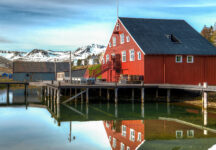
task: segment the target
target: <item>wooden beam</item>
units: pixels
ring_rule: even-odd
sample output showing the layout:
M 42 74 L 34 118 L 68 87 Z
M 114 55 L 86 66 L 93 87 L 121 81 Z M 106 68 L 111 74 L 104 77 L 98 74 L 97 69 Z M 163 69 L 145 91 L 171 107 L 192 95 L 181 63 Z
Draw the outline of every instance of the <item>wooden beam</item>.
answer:
M 76 98 L 86 92 L 88 91 L 86 90 L 84 91 L 82 91 L 74 96 L 64 101 L 63 104 L 64 104 Z
M 77 113 L 77 114 L 81 114 L 80 115 L 85 117 L 85 115 L 81 112 L 71 106 L 65 104 L 61 104 L 73 111 Z

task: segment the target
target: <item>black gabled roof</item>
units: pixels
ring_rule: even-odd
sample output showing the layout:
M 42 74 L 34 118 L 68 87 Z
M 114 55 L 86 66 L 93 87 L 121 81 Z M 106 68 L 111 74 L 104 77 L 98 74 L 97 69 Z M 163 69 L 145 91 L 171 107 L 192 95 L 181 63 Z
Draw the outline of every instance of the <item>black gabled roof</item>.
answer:
M 127 18 L 119 17 L 120 20 L 138 44 L 145 54 L 178 54 L 209 55 L 216 55 L 216 48 L 209 42 L 204 38 L 184 20 L 176 20 L 154 19 L 132 18 Z M 171 40 L 171 35 L 179 41 L 180 42 L 175 42 Z
M 54 73 L 55 71 L 55 63 L 53 62 L 28 62 L 20 61 L 17 61 L 13 62 L 13 73 L 29 73 L 27 72 L 36 73 Z M 57 72 L 69 72 L 69 63 L 67 62 L 56 62 L 56 66 Z
M 85 74 L 87 70 L 88 69 L 79 69 L 77 70 L 72 70 L 72 77 L 80 77 L 80 78 L 85 76 Z

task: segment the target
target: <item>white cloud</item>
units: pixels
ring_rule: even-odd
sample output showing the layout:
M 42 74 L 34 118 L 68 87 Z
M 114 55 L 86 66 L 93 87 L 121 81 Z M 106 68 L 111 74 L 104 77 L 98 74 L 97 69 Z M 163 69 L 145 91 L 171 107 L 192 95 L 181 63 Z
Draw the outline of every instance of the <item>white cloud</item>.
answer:
M 41 45 L 47 47 L 57 47 L 61 46 L 68 47 L 76 47 L 83 46 L 94 43 L 107 45 L 109 39 L 112 32 L 112 25 L 107 23 L 98 23 L 94 24 L 88 24 L 70 27 L 71 28 L 64 28 L 44 29 L 38 30 L 33 32 L 30 39 L 28 39 L 28 41 L 32 41 L 34 45 Z

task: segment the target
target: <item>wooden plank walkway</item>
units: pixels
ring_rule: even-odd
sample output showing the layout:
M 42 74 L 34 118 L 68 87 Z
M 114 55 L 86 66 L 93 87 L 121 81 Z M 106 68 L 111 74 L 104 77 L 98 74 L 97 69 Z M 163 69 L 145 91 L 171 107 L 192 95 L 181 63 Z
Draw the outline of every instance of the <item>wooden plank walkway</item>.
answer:
M 57 84 L 59 83 L 56 83 L 52 84 L 47 84 L 45 85 L 54 88 L 62 89 L 73 88 L 96 88 L 94 89 L 101 88 L 106 88 L 104 89 L 111 88 L 144 88 L 148 88 L 165 89 L 179 89 L 184 90 L 201 91 L 212 92 L 216 92 L 216 86 L 209 86 L 206 88 L 202 87 L 204 86 L 192 85 L 187 85 L 169 84 L 124 84 L 106 83 L 97 83 L 93 85 L 81 84 L 73 84 L 65 83 Z

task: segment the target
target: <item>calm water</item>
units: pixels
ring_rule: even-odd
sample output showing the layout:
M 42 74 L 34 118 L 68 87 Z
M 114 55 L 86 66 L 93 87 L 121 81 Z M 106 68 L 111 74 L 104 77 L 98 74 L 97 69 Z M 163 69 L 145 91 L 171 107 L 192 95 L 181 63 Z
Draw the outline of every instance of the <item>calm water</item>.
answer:
M 108 150 L 112 149 L 127 150 L 141 149 L 146 150 L 195 150 L 216 149 L 216 113 L 203 111 L 201 109 L 193 107 L 162 103 L 147 103 L 143 105 L 136 103 L 129 102 L 116 105 L 112 103 L 107 103 L 107 101 L 100 101 L 96 103 L 84 104 L 73 102 L 67 105 L 57 105 L 55 102 L 45 99 L 42 105 L 37 94 L 37 90 L 33 90 L 29 91 L 29 96 L 27 100 L 23 97 L 23 90 L 14 90 L 9 93 L 10 97 L 7 101 L 7 95 L 5 90 L 0 90 L 0 150 L 60 150 L 72 150 Z

